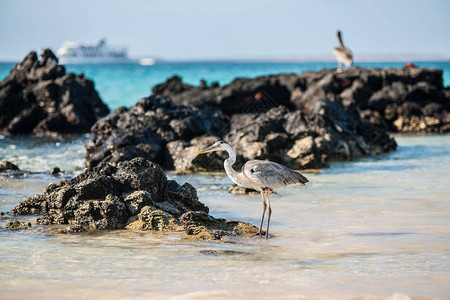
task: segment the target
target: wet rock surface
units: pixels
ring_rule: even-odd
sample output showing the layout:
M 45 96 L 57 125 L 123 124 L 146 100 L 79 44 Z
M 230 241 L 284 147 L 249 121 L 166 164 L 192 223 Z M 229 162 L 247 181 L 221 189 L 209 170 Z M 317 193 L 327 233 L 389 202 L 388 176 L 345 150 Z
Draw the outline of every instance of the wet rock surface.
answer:
M 10 230 L 17 230 L 26 229 L 30 229 L 32 226 L 30 222 L 25 222 L 17 220 L 9 222 L 8 222 L 5 227 L 5 229 Z
M 196 155 L 197 151 L 221 139 L 231 144 L 238 153 L 236 169 L 250 159 L 270 159 L 294 169 L 318 169 L 326 166 L 332 160 L 349 160 L 386 153 L 396 149 L 396 143 L 386 132 L 449 132 L 449 106 L 450 92 L 443 88 L 441 70 L 406 67 L 398 69 L 367 69 L 353 68 L 338 72 L 334 70 L 265 76 L 252 79 L 238 78 L 226 86 L 208 85 L 204 82 L 199 86 L 186 85 L 178 76 L 154 87 L 152 96 L 140 100 L 136 106 L 129 109 L 121 108 L 96 123 L 92 129 L 93 139 L 87 143 L 86 164 L 92 167 L 102 162 L 116 163 L 140 156 L 160 164 L 166 169 L 173 169 L 181 172 L 222 170 L 226 153 L 210 153 L 200 156 Z
M 167 180 L 166 176 L 161 167 L 142 158 L 136 158 L 129 161 L 120 163 L 116 166 L 105 164 L 87 170 L 73 179 L 62 181 L 58 184 L 50 184 L 45 190 L 43 195 L 34 195 L 11 211 L 16 214 L 25 214 L 41 212 L 43 216 L 38 220 L 38 224 L 69 224 L 75 226 L 69 231 L 80 232 L 84 230 L 107 229 L 119 229 L 127 226 L 131 229 L 174 230 L 179 228 L 179 218 L 183 213 L 193 210 L 208 212 L 208 208 L 199 201 L 194 187 L 187 183 L 180 186 L 175 181 Z
M 228 190 L 228 192 L 232 194 L 243 195 L 249 195 L 247 194 L 255 195 L 259 195 L 260 193 L 259 191 L 249 188 L 243 187 L 233 183 L 233 184 Z
M 178 145 L 183 149 L 196 142 L 191 140 L 201 136 L 213 136 L 221 132 L 227 123 L 227 118 L 218 109 L 205 105 L 198 107 L 177 106 L 168 98 L 162 96 L 142 98 L 134 107 L 127 109 L 123 107 L 114 111 L 108 116 L 98 121 L 92 128 L 93 139 L 86 144 L 86 164 L 91 167 L 103 162 L 108 162 L 114 164 L 137 157 L 143 157 L 161 165 L 166 169 L 175 169 L 175 164 L 185 166 L 190 162 L 185 162 L 180 158 L 170 154 L 178 151 Z
M 11 170 L 19 170 L 19 167 L 16 165 L 6 160 L 2 160 L 0 164 L 0 171 Z
M 25 176 L 29 174 L 31 174 L 31 172 L 21 170 L 18 166 L 9 161 L 5 160 L 2 160 L 0 164 L 0 176 L 15 177 L 20 177 Z
M 183 227 L 190 239 L 197 240 L 221 240 L 227 237 L 234 236 L 252 236 L 257 234 L 259 230 L 258 228 L 250 224 L 239 221 L 231 221 L 213 217 L 205 212 L 197 211 L 191 211 L 182 215 L 180 220 Z
M 97 120 L 109 113 L 109 109 L 102 101 L 95 90 L 93 82 L 82 75 L 76 75 L 72 73 L 66 74 L 64 66 L 58 65 L 55 55 L 48 49 L 44 49 L 41 54 L 42 58 L 39 60 L 36 52 L 32 51 L 25 57 L 23 61 L 14 66 L 10 73 L 0 84 L 0 133 L 11 135 L 27 134 L 46 135 L 61 135 L 86 133 Z

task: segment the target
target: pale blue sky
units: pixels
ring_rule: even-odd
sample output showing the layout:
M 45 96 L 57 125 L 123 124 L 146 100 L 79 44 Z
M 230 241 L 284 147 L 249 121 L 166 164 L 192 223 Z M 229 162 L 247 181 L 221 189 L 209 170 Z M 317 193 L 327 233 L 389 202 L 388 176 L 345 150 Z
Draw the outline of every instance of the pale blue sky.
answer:
M 450 1 L 439 0 L 420 1 L 414 0 L 356 1 L 269 1 L 265 0 L 197 1 L 156 1 L 134 0 L 124 1 L 90 0 L 63 1 L 57 0 L 0 0 L 0 60 L 18 60 L 31 50 L 44 47 L 59 48 L 64 41 L 95 41 L 102 37 L 107 37 L 110 43 L 127 45 L 131 56 L 156 56 L 168 59 L 195 59 L 278 58 L 330 55 L 336 43 L 334 32 L 338 28 L 343 31 L 344 41 L 356 54 L 431 54 L 450 57 Z

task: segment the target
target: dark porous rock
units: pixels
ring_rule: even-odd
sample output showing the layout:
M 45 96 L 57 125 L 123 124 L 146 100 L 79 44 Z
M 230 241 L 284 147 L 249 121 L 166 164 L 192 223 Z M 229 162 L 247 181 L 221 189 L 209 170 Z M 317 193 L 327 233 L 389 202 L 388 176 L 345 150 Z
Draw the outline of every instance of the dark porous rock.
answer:
M 86 231 L 84 227 L 78 224 L 74 224 L 76 225 L 71 225 L 66 228 L 65 231 L 67 233 L 79 233 L 84 232 Z
M 182 215 L 180 220 L 183 227 L 190 239 L 197 240 L 221 240 L 226 237 L 245 236 L 252 236 L 258 233 L 259 229 L 256 227 L 247 223 L 236 221 L 231 221 L 223 219 L 217 219 L 202 211 L 191 211 Z
M 32 227 L 31 223 L 29 222 L 25 222 L 16 220 L 8 223 L 7 224 L 5 228 L 11 230 L 29 229 Z
M 186 84 L 182 82 L 182 78 L 176 75 L 171 77 L 165 82 L 165 83 L 157 85 L 153 87 L 152 92 L 154 95 L 169 96 L 170 96 L 175 93 L 177 94 L 190 90 L 194 88 L 194 86 Z M 204 84 L 200 86 L 204 87 Z
M 33 195 L 23 202 L 20 203 L 10 211 L 15 215 L 23 215 L 36 214 L 41 213 L 41 207 L 44 202 L 45 202 L 45 196 L 43 195 Z
M 281 106 L 270 110 L 262 114 L 246 114 L 233 116 L 230 131 L 225 138 L 245 160 L 258 159 L 267 159 L 281 163 L 293 169 L 317 169 L 326 166 L 328 161 L 336 159 L 341 160 L 355 159 L 360 157 L 376 155 L 394 150 L 396 146 L 395 141 L 381 129 L 377 128 L 361 119 L 357 110 L 352 107 L 345 107 L 338 102 L 334 102 L 327 99 L 315 98 L 303 100 L 308 102 L 303 109 L 292 112 Z M 308 111 L 308 107 L 312 107 L 312 111 Z
M 197 137 L 204 135 L 216 135 L 226 127 L 226 118 L 218 109 L 207 106 L 195 107 L 177 106 L 168 98 L 160 96 L 141 99 L 134 107 L 127 109 L 123 107 L 116 110 L 106 117 L 98 121 L 92 128 L 93 139 L 86 143 L 86 165 L 92 167 L 104 162 L 115 164 L 121 161 L 126 161 L 136 157 L 142 157 L 159 164 L 168 169 L 175 169 L 174 163 L 181 163 L 168 149 L 173 149 L 177 146 L 165 147 L 170 142 L 177 141 L 181 143 L 188 142 Z
M 50 174 L 54 175 L 55 176 L 59 175 L 59 173 L 60 175 L 62 171 L 61 170 L 59 167 L 55 167 L 50 170 Z
M 28 170 L 22 170 L 16 165 L 6 160 L 2 160 L 0 164 L 0 176 L 2 176 L 14 178 L 18 178 L 27 176 L 35 173 L 37 172 L 26 171 Z
M 450 130 L 449 118 L 450 104 L 450 94 L 449 89 L 443 87 L 442 70 L 411 67 L 392 69 L 363 69 L 357 67 L 339 72 L 333 69 L 295 74 L 283 74 L 258 77 L 253 79 L 239 78 L 222 87 L 188 86 L 183 84 L 177 76 L 177 86 L 173 84 L 173 79 L 155 87 L 153 91 L 153 95 L 163 95 L 172 97 L 175 103 L 189 105 L 207 104 L 218 107 L 226 114 L 231 115 L 239 113 L 261 113 L 281 104 L 290 110 L 294 108 L 312 111 L 312 105 L 319 99 L 326 99 L 339 102 L 345 106 L 354 105 L 361 111 L 361 115 L 364 119 L 385 130 L 401 132 L 431 132 L 442 133 Z M 406 102 L 415 102 L 424 115 L 411 118 L 408 110 L 403 110 L 399 113 L 393 113 L 393 107 L 401 106 Z M 425 117 L 425 107 L 430 104 L 438 104 L 442 106 L 441 110 Z M 311 104 L 310 99 L 315 99 Z
M 58 64 L 54 54 L 48 49 L 43 49 L 41 61 L 38 58 L 36 52 L 32 51 L 25 57 L 23 61 L 14 66 L 10 73 L 0 84 L 0 132 L 11 135 L 24 134 L 49 135 L 70 134 L 79 134 L 88 132 L 93 124 L 99 119 L 109 113 L 109 109 L 100 99 L 94 87 L 94 83 L 82 75 L 76 75 L 72 73 L 66 74 L 64 66 Z
M 45 190 L 43 195 L 32 196 L 12 210 L 17 214 L 25 214 L 41 210 L 42 218 L 38 219 L 38 224 L 68 224 L 80 226 L 87 230 L 102 229 L 120 229 L 138 219 L 142 222 L 150 222 L 154 225 L 132 226 L 129 228 L 154 229 L 163 229 L 163 225 L 155 225 L 168 220 L 174 220 L 175 224 L 179 224 L 179 217 L 184 213 L 191 210 L 198 210 L 208 212 L 208 208 L 198 201 L 196 190 L 187 183 L 180 186 L 175 181 L 168 181 L 164 172 L 161 167 L 142 158 L 136 158 L 129 161 L 120 163 L 116 166 L 104 164 L 86 170 L 81 174 L 69 180 L 62 181 L 58 184 L 50 184 Z
M 229 188 L 228 192 L 232 194 L 243 195 L 248 194 L 255 195 L 260 194 L 260 192 L 253 189 L 240 186 L 236 184 L 234 184 Z
M 237 78 L 227 85 L 206 87 L 202 85 L 194 87 L 181 84 L 181 78 L 177 76 L 170 78 L 166 82 L 154 87 L 152 91 L 153 95 L 162 95 L 171 97 L 176 104 L 190 106 L 204 104 L 219 107 L 225 114 L 230 115 L 238 113 L 253 111 L 260 109 L 266 109 L 266 106 L 274 106 L 283 105 L 289 107 L 293 107 L 290 101 L 291 94 L 287 86 L 283 84 L 282 80 L 289 80 L 290 76 L 286 79 L 275 76 L 266 76 L 253 79 L 245 78 Z
M 179 220 L 174 216 L 169 213 L 163 211 L 150 206 L 145 206 L 139 213 L 138 215 L 130 218 L 126 226 L 127 229 L 140 230 L 170 231 L 178 231 L 182 230 Z
M 200 155 L 197 155 L 197 152 L 211 145 L 219 140 L 219 138 L 214 136 L 204 136 L 192 139 L 190 142 L 181 141 L 179 140 L 167 143 L 167 149 L 173 161 L 175 170 L 180 170 L 181 172 L 194 171 L 206 171 L 223 170 L 223 161 L 227 158 L 227 154 L 223 152 L 211 152 Z
M 96 123 L 92 128 L 93 139 L 87 143 L 87 165 L 91 167 L 103 162 L 117 163 L 139 156 L 160 164 L 165 168 L 182 172 L 222 170 L 227 153 L 209 153 L 197 156 L 198 151 L 218 140 L 223 140 L 231 144 L 237 152 L 236 168 L 240 168 L 245 161 L 253 159 L 271 160 L 295 169 L 314 169 L 326 167 L 331 160 L 349 160 L 386 153 L 396 149 L 396 142 L 385 132 L 447 132 L 450 128 L 450 90 L 443 88 L 441 70 L 411 67 L 398 69 L 363 69 L 356 67 L 339 72 L 334 69 L 298 74 L 283 74 L 259 77 L 253 79 L 239 78 L 224 86 L 208 86 L 205 81 L 198 86 L 185 85 L 179 77 L 174 77 L 153 89 L 153 96 L 140 100 L 136 106 L 129 109 L 121 108 Z

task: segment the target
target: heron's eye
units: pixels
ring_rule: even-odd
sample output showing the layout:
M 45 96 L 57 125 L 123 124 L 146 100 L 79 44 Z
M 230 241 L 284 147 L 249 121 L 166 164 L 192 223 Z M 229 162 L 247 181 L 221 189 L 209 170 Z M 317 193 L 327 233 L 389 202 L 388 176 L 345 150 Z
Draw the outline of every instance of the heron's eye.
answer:
M 222 145 L 220 143 L 216 146 L 220 147 Z

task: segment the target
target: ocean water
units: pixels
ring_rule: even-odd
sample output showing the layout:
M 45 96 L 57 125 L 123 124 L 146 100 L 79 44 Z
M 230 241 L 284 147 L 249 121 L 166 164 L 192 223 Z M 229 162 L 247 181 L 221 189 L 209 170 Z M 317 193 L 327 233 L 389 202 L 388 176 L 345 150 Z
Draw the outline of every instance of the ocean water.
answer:
M 183 232 L 162 233 L 120 230 L 88 234 L 49 234 L 35 224 L 31 230 L 15 231 L 0 231 L 0 298 L 7 299 L 215 299 L 232 298 L 269 299 L 364 299 L 410 299 L 405 297 L 431 297 L 426 299 L 448 299 L 450 292 L 450 135 L 435 136 L 396 136 L 399 146 L 397 151 L 386 155 L 349 162 L 333 163 L 321 172 L 305 174 L 311 182 L 307 187 L 294 187 L 280 191 L 271 197 L 273 212 L 271 226 L 272 239 L 247 238 L 228 243 L 206 241 L 192 242 L 185 239 Z M 189 182 L 197 188 L 200 200 L 209 206 L 213 216 L 238 219 L 258 225 L 262 208 L 260 197 L 231 195 L 226 191 L 231 182 L 224 173 L 217 175 L 168 175 L 180 183 Z M 10 159 L 22 160 L 25 165 L 53 166 L 56 157 L 44 155 L 36 162 L 35 153 L 46 153 L 53 147 L 56 156 L 63 153 L 69 157 L 65 166 L 69 173 L 78 173 L 82 167 L 81 160 L 73 159 L 83 153 L 83 139 L 67 142 L 10 140 L 10 144 L 16 145 L 15 154 L 3 152 Z M 61 179 L 44 173 L 18 178 L 0 177 L 0 211 L 7 211 L 31 194 L 40 193 L 50 183 Z M 15 217 L 3 217 L 0 221 L 0 227 Z M 35 216 L 30 218 L 23 218 L 34 223 Z
M 34 223 L 31 230 L 12 231 L 0 230 L 0 299 L 217 299 L 230 298 L 271 299 L 275 298 L 290 299 L 408 299 L 406 296 L 450 299 L 450 135 L 427 135 L 423 136 L 395 136 L 399 146 L 397 152 L 350 162 L 333 163 L 321 172 L 305 174 L 311 183 L 304 187 L 294 187 L 280 191 L 271 197 L 273 212 L 270 232 L 275 236 L 268 240 L 256 238 L 237 239 L 235 243 L 193 242 L 186 240 L 183 232 L 162 233 L 120 230 L 88 234 L 49 234 L 43 227 L 35 225 L 35 217 L 19 217 Z M 197 84 L 201 78 L 226 84 L 238 76 L 252 77 L 282 72 L 299 72 L 336 67 L 331 63 L 163 63 L 152 66 L 126 65 L 86 65 L 68 66 L 68 71 L 81 72 L 93 79 L 102 99 L 113 109 L 122 105 L 133 106 L 141 97 L 149 96 L 152 86 L 177 73 L 188 83 Z M 6 159 L 33 173 L 17 178 L 0 176 L 0 212 L 8 211 L 32 194 L 41 193 L 48 184 L 80 173 L 83 169 L 86 135 L 76 139 L 62 140 L 34 137 L 0 137 L 0 159 Z M 258 225 L 262 208 L 260 197 L 231 195 L 227 191 L 231 181 L 224 174 L 167 175 L 181 184 L 187 181 L 196 187 L 201 201 L 210 207 L 212 216 L 237 219 Z M 444 69 L 444 85 L 450 86 L 450 63 L 418 63 L 419 66 Z M 403 63 L 363 64 L 367 67 L 401 67 Z M 0 64 L 0 79 L 7 75 L 13 64 Z M 48 173 L 56 165 L 65 173 L 57 178 Z M 17 217 L 3 216 L 0 220 L 1 227 Z
M 216 81 L 223 85 L 228 83 L 237 77 L 252 77 L 281 73 L 298 73 L 336 67 L 336 63 L 258 63 L 236 62 L 164 62 L 149 66 L 142 66 L 138 64 L 115 64 L 93 65 L 67 65 L 67 72 L 84 73 L 86 77 L 94 80 L 96 88 L 104 102 L 112 109 L 122 106 L 133 106 L 140 98 L 149 96 L 154 85 L 164 82 L 168 78 L 176 74 L 182 77 L 184 82 L 194 85 L 199 85 L 201 79 L 205 79 L 208 84 Z M 444 70 L 444 86 L 450 86 L 450 62 L 417 62 L 416 66 L 438 68 Z M 360 63 L 356 65 L 365 68 L 371 68 L 376 67 L 381 68 L 402 67 L 405 62 L 392 62 L 390 63 Z M 14 64 L 10 63 L 0 63 L 0 79 L 5 78 Z

